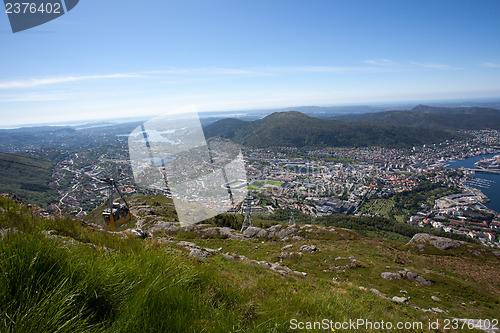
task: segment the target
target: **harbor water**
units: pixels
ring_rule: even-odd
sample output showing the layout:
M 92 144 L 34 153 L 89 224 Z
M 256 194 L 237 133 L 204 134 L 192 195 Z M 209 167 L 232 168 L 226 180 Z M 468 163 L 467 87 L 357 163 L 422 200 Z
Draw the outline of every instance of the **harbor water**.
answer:
M 476 171 L 475 175 L 475 179 L 472 180 L 467 184 L 482 191 L 490 200 L 489 202 L 485 204 L 488 208 L 497 211 L 495 212 L 500 212 L 500 174 L 487 173 L 480 171 Z M 449 162 L 447 167 L 452 168 L 461 168 L 461 167 L 473 169 L 477 169 L 473 164 L 477 162 L 486 158 L 491 158 L 499 154 L 487 154 L 469 158 L 464 160 L 458 160 L 451 162 Z

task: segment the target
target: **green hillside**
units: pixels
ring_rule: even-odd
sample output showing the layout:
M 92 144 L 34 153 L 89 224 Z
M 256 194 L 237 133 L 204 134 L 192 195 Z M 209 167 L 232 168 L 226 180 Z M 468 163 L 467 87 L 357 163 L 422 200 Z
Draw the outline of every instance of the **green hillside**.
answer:
M 0 197 L 0 332 L 289 332 L 291 320 L 306 322 L 330 320 L 334 323 L 362 319 L 373 322 L 421 322 L 425 326 L 396 331 L 414 332 L 441 331 L 446 319 L 457 318 L 495 319 L 500 303 L 499 258 L 491 251 L 476 245 L 465 245 L 446 251 L 429 248 L 422 251 L 413 246 L 391 241 L 366 238 L 346 229 L 298 225 L 293 228 L 300 237 L 286 240 L 253 237 L 239 240 L 212 235 L 203 238 L 183 229 L 167 232 L 158 232 L 144 241 L 124 232 L 117 233 L 88 227 L 76 221 L 61 218 L 45 219 L 36 217 L 25 207 Z M 431 281 L 429 285 L 420 285 L 407 278 L 392 281 L 380 277 L 383 272 L 397 272 L 406 269 Z M 189 248 L 215 249 L 204 260 L 190 254 Z M 380 296 L 370 289 L 377 289 L 381 295 L 407 297 L 408 301 L 401 303 Z M 287 274 L 271 269 L 266 263 L 275 263 L 291 270 Z M 441 329 L 429 330 L 427 324 L 440 320 Z M 374 331 L 361 327 L 358 331 Z
M 297 147 L 310 146 L 359 146 L 406 147 L 444 141 L 448 139 L 463 137 L 461 135 L 443 131 L 417 129 L 409 126 L 392 125 L 371 123 L 350 123 L 334 120 L 328 120 L 311 117 L 295 111 L 274 113 L 260 120 L 249 122 L 244 122 L 232 119 L 221 120 L 209 125 L 204 128 L 206 137 L 212 137 L 217 136 L 229 139 L 244 145 L 257 147 L 278 146 L 293 146 Z
M 0 153 L 0 193 L 9 192 L 17 195 L 25 201 L 31 203 L 37 204 L 46 209 L 55 199 L 56 193 L 53 187 L 48 185 L 51 180 L 51 174 L 52 162 L 44 160 L 36 159 L 20 155 Z
M 472 108 L 457 108 L 435 107 L 420 105 L 410 110 L 402 111 L 389 111 L 372 113 L 368 113 L 360 115 L 348 115 L 337 118 L 353 122 L 369 122 L 385 124 L 404 125 L 437 130 L 475 130 L 491 128 L 496 129 L 500 129 L 500 110 L 488 108 L 470 107 Z

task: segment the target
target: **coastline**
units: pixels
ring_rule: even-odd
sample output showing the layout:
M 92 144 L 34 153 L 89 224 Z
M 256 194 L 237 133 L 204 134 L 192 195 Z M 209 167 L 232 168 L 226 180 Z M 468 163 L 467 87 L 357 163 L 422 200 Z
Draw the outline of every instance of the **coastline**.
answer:
M 481 190 L 477 188 L 471 187 L 473 186 L 464 185 L 464 187 L 465 191 L 473 194 L 482 198 L 482 202 L 478 204 L 476 204 L 480 206 L 481 210 L 482 210 L 496 215 L 500 213 L 484 205 L 492 200 Z
M 489 171 L 496 173 L 500 173 L 500 155 L 495 155 L 494 157 L 490 158 L 486 158 L 481 160 L 474 163 L 474 165 L 478 170 Z
M 473 155 L 465 159 L 453 160 L 449 160 L 443 163 L 443 167 L 448 168 L 459 169 L 463 168 L 468 169 L 475 174 L 473 180 L 481 180 L 488 181 L 491 186 L 484 187 L 477 184 L 471 186 L 468 182 L 462 184 L 464 190 L 470 193 L 474 193 L 481 196 L 484 200 L 481 205 L 484 209 L 493 213 L 496 215 L 500 213 L 500 203 L 498 202 L 500 186 L 500 170 L 496 172 L 492 170 L 477 168 L 476 164 L 481 161 L 494 159 L 498 156 L 498 152 L 490 153 L 485 154 Z

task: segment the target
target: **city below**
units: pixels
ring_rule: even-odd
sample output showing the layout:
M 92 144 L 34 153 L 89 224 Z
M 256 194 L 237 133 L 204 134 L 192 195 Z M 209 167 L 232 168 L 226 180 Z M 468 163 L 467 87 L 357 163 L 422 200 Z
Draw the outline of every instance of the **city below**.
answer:
M 498 212 L 487 207 L 489 199 L 479 188 L 499 185 L 489 181 L 483 181 L 475 175 L 486 171 L 467 168 L 452 169 L 447 167 L 451 161 L 489 154 L 500 154 L 500 130 L 477 130 L 465 132 L 471 137 L 463 140 L 448 140 L 441 143 L 402 149 L 393 149 L 378 147 L 347 148 L 333 147 L 309 147 L 305 148 L 274 146 L 263 148 L 243 148 L 247 168 L 248 188 L 253 195 L 252 213 L 268 215 L 279 209 L 296 210 L 304 220 L 335 214 L 355 215 L 359 217 L 381 216 L 424 227 L 440 229 L 448 233 L 456 233 L 477 239 L 486 245 L 499 247 L 500 218 Z M 95 179 L 112 176 L 120 182 L 126 195 L 141 193 L 169 195 L 168 191 L 147 191 L 136 185 L 131 170 L 124 134 L 109 130 L 109 135 L 96 130 L 85 134 L 93 138 L 55 163 L 51 175 L 50 186 L 57 188 L 57 200 L 51 203 L 49 210 L 55 213 L 70 212 L 81 219 L 106 200 L 107 186 Z M 23 152 L 43 160 L 48 158 L 54 151 L 45 149 L 28 149 Z M 117 143 L 107 147 L 95 147 L 103 138 L 108 140 L 111 134 Z M 414 198 L 422 186 L 431 197 L 418 200 Z M 491 166 L 498 160 L 498 156 L 479 163 Z M 229 211 L 243 213 L 243 206 L 239 203 Z M 493 168 L 482 168 L 493 174 L 498 171 Z

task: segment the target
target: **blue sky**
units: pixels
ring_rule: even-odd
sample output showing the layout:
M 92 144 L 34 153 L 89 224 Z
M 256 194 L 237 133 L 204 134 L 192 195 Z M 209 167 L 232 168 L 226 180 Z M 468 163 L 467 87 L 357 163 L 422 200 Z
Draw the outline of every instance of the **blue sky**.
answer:
M 185 105 L 196 104 L 199 110 L 231 110 L 312 105 L 366 104 L 379 102 L 500 97 L 500 1 L 300 1 L 220 0 L 200 1 L 152 1 L 82 0 L 72 11 L 53 21 L 26 31 L 12 34 L 5 11 L 0 12 L 0 101 L 1 127 L 20 124 L 150 115 L 166 112 Z

